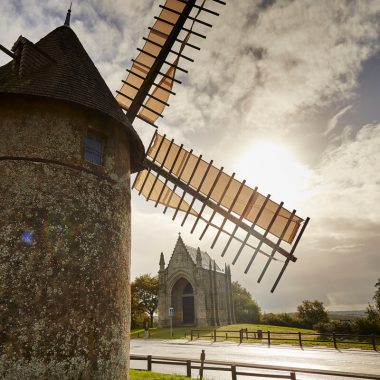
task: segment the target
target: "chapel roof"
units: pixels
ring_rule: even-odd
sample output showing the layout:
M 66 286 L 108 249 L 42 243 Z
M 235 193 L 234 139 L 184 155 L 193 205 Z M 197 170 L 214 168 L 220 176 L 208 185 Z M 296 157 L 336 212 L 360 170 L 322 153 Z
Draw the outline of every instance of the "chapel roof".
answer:
M 12 61 L 0 68 L 0 94 L 18 94 L 45 97 L 74 103 L 105 114 L 117 121 L 127 130 L 131 143 L 132 172 L 140 169 L 144 154 L 144 147 L 138 135 L 125 115 L 73 30 L 67 26 L 60 26 L 48 34 L 35 44 L 31 42 L 21 35 L 12 48 L 16 56 Z
M 209 269 L 211 264 L 212 270 L 214 267 L 214 260 L 209 256 L 207 252 L 203 251 L 200 251 L 202 260 L 202 268 L 207 269 Z M 196 264 L 197 248 L 192 247 L 187 245 L 185 245 L 186 249 L 190 256 L 193 262 Z M 216 270 L 216 271 L 221 272 L 223 272 L 217 264 L 215 262 Z

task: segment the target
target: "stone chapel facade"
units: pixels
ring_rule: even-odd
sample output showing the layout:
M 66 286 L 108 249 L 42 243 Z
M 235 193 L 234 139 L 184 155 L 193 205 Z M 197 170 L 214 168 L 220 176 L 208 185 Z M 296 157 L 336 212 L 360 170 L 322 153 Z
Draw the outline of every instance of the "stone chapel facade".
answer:
M 170 325 L 169 311 L 170 307 L 174 308 L 173 326 L 194 325 L 201 327 L 210 326 L 217 326 L 235 323 L 234 307 L 232 299 L 231 270 L 229 266 L 225 266 L 225 271 L 221 270 L 214 260 L 205 252 L 185 245 L 180 235 L 166 269 L 163 252 L 160 257 L 159 284 L 159 326 L 166 326 Z

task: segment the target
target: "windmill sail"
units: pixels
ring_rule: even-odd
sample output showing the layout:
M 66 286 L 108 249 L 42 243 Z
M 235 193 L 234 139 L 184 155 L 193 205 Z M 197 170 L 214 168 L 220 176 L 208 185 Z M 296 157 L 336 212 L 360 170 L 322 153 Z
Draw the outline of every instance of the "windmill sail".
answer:
M 148 200 L 160 203 L 162 205 L 175 209 L 179 208 L 184 212 L 190 211 L 188 212 L 196 217 L 198 214 L 194 209 L 190 208 L 188 203 L 184 201 L 180 202 L 180 196 L 174 192 L 162 181 L 158 177 L 147 170 L 144 170 L 140 172 L 134 185 L 134 188 L 138 191 Z
M 192 36 L 207 38 L 196 30 L 199 24 L 210 28 L 212 25 L 200 19 L 201 12 L 218 16 L 219 14 L 213 10 L 205 7 L 206 0 L 201 1 L 199 6 L 196 0 L 166 0 L 165 5 L 159 5 L 162 9 L 150 31 L 143 47 L 135 59 L 131 68 L 127 70 L 129 73 L 120 90 L 117 94 L 116 98 L 122 108 L 127 111 L 127 116 L 132 123 L 136 116 L 154 126 L 155 121 L 162 115 L 171 94 L 175 94 L 172 90 L 174 82 L 181 83 L 176 77 L 177 71 L 188 73 L 185 69 L 179 66 L 180 59 L 193 62 L 193 59 L 184 54 L 185 48 L 200 49 L 189 41 Z M 222 0 L 210 0 L 209 3 L 225 4 Z M 180 33 L 185 34 L 183 39 L 179 39 Z M 171 55 L 176 57 L 170 61 Z
M 276 252 L 282 255 L 286 258 L 284 266 L 272 290 L 276 287 L 289 261 L 295 262 L 294 252 L 309 220 L 305 220 L 297 215 L 295 209 L 291 212 L 284 208 L 282 202 L 278 204 L 270 199 L 270 195 L 265 196 L 258 192 L 256 188 L 252 188 L 234 178 L 234 174 L 230 175 L 224 173 L 223 169 L 217 169 L 211 162 L 207 162 L 198 156 L 169 140 L 156 132 L 148 149 L 145 162 L 147 170 L 138 174 L 133 187 L 142 192 L 146 199 L 156 201 L 156 205 L 160 204 L 165 205 L 165 213 L 168 207 L 175 208 L 174 220 L 180 210 L 185 214 L 182 224 L 186 221 L 189 214 L 195 216 L 195 221 L 191 231 L 193 233 L 200 220 L 206 224 L 200 237 L 202 238 L 209 227 L 217 229 L 217 233 L 212 244 L 213 248 L 222 232 L 229 236 L 228 242 L 222 253 L 224 255 L 233 239 L 240 241 L 241 245 L 233 261 L 233 265 L 237 261 L 244 247 L 249 246 L 248 241 L 251 237 L 256 239 L 257 245 L 245 271 L 247 273 L 258 253 L 263 253 L 262 248 L 269 247 L 270 253 L 265 253 L 268 259 L 258 281 L 262 279 L 271 261 L 275 259 Z M 239 228 L 246 232 L 246 238 L 242 240 L 237 238 L 235 234 Z M 226 231 L 225 226 L 227 221 L 232 222 L 235 227 L 232 233 Z M 203 216 L 206 207 L 212 211 L 211 217 L 207 218 Z M 193 206 L 196 199 L 203 205 L 196 211 Z M 184 200 L 186 193 L 194 198 L 190 204 Z M 283 242 L 292 245 L 290 252 L 282 246 Z M 214 221 L 215 214 L 221 216 L 222 220 L 219 224 Z M 161 175 L 165 182 L 158 179 Z M 169 189 L 168 182 L 174 187 Z M 149 182 L 144 179 L 150 176 Z M 161 197 L 164 192 L 166 197 Z

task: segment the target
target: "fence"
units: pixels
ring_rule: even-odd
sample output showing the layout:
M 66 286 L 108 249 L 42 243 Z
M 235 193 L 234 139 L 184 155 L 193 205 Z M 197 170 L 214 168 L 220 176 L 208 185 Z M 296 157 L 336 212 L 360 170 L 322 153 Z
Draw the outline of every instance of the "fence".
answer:
M 203 377 L 203 370 L 231 372 L 231 380 L 237 380 L 238 376 L 251 377 L 262 377 L 276 379 L 287 379 L 296 380 L 296 373 L 302 373 L 329 376 L 338 376 L 342 377 L 366 379 L 380 380 L 380 375 L 323 370 L 319 369 L 312 369 L 293 367 L 254 364 L 240 363 L 235 363 L 220 361 L 203 360 L 180 358 L 176 358 L 146 355 L 130 355 L 130 361 L 146 361 L 147 364 L 146 369 L 152 372 L 153 364 L 186 367 L 186 377 L 191 378 L 192 374 L 192 370 L 198 370 L 200 373 L 194 373 L 195 377 L 199 374 L 201 380 Z M 265 371 L 260 373 L 254 372 L 245 372 L 250 369 Z
M 266 341 L 269 347 L 272 343 L 279 342 L 290 342 L 292 345 L 295 341 L 302 348 L 304 342 L 323 343 L 331 343 L 335 349 L 339 349 L 338 344 L 350 344 L 367 345 L 371 346 L 374 351 L 377 351 L 377 344 L 380 344 L 380 336 L 372 335 L 339 334 L 294 332 L 275 332 L 258 330 L 256 331 L 248 331 L 248 329 L 234 330 L 226 330 L 192 329 L 190 335 L 191 340 L 208 337 L 216 342 L 218 338 L 222 338 L 225 340 L 239 340 L 240 343 L 252 341 L 257 341 L 259 342 Z M 351 340 L 345 340 L 341 338 L 351 338 Z M 355 342 L 352 338 L 356 339 Z M 314 339 L 309 338 L 314 337 Z

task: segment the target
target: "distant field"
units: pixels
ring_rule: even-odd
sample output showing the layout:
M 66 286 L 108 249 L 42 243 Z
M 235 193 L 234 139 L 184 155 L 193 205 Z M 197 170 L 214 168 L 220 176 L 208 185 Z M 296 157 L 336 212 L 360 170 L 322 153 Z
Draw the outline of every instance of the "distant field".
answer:
M 216 328 L 217 341 L 222 341 L 226 340 L 240 342 L 239 333 L 233 333 L 228 330 L 238 331 L 241 329 L 248 329 L 248 341 L 243 333 L 243 343 L 257 343 L 268 344 L 268 331 L 270 331 L 270 337 L 271 345 L 282 344 L 289 344 L 299 346 L 299 337 L 298 333 L 302 332 L 302 347 L 313 346 L 334 347 L 332 338 L 324 337 L 321 339 L 319 335 L 306 335 L 309 334 L 316 334 L 316 330 L 286 327 L 270 325 L 252 324 L 237 324 L 233 325 L 228 325 Z M 179 327 L 181 328 L 173 327 L 173 338 L 170 334 L 170 328 L 153 328 L 149 330 L 150 338 L 157 339 L 174 339 L 183 338 L 190 339 L 190 334 L 191 328 Z M 364 340 L 360 341 L 350 338 L 351 343 L 340 343 L 341 339 L 337 338 L 338 348 L 357 348 L 373 350 L 372 340 Z M 213 340 L 214 328 L 208 328 L 207 331 L 201 331 L 194 333 L 193 339 L 202 339 Z M 144 330 L 134 330 L 131 334 L 131 339 L 138 338 L 138 333 L 140 338 L 144 338 Z M 263 339 L 258 339 L 257 330 L 263 330 Z M 328 342 L 321 342 L 320 340 L 328 340 Z M 360 344 L 360 342 L 365 342 L 369 344 Z M 380 347 L 380 338 L 377 343 Z
M 366 315 L 366 311 L 364 310 L 360 310 L 358 311 L 336 311 L 328 312 L 330 319 L 335 320 L 346 320 L 353 321 L 357 319 Z

